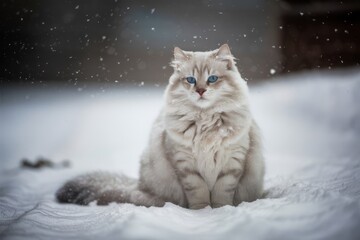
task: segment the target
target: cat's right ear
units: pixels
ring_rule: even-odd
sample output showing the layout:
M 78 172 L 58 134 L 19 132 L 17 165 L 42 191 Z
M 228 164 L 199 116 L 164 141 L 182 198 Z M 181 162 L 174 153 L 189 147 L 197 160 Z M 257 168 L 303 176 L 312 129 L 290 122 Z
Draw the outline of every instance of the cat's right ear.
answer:
M 174 60 L 179 61 L 186 61 L 188 58 L 188 56 L 184 53 L 185 52 L 178 47 L 175 47 L 174 50 Z
M 171 63 L 170 65 L 176 70 L 178 70 L 182 62 L 183 62 L 189 59 L 189 56 L 182 50 L 178 47 L 175 47 L 174 50 L 174 59 Z

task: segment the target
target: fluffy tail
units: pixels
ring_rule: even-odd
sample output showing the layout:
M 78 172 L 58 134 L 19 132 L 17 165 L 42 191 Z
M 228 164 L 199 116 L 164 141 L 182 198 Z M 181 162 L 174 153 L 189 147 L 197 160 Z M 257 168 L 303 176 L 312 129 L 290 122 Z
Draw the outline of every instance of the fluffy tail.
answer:
M 62 203 L 72 203 L 82 205 L 87 205 L 91 202 L 96 201 L 98 205 L 106 205 L 112 202 L 123 203 L 132 203 L 136 205 L 149 207 L 152 206 L 164 206 L 164 201 L 144 191 L 138 189 L 138 184 L 136 179 L 130 178 L 124 175 L 105 172 L 95 172 L 79 176 L 65 183 L 56 193 L 57 200 Z

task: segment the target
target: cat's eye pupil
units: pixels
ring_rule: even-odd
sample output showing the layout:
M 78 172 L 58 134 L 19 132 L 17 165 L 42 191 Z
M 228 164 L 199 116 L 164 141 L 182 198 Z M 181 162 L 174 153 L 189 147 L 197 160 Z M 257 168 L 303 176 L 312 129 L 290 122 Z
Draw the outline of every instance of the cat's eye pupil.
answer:
M 188 83 L 193 84 L 197 83 L 196 82 L 196 79 L 193 77 L 187 77 L 186 79 Z
M 213 83 L 217 81 L 218 79 L 218 77 L 214 75 L 212 75 L 208 77 L 208 81 L 209 83 Z

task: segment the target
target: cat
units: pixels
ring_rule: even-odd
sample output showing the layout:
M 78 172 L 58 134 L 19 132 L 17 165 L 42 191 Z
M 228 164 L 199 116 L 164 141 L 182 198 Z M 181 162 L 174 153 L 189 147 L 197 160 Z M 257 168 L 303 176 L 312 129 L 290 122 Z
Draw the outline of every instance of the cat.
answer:
M 174 50 L 174 58 L 171 65 L 174 69 L 165 92 L 165 104 L 158 117 L 153 125 L 148 145 L 142 155 L 139 180 L 129 178 L 124 175 L 104 172 L 96 172 L 83 175 L 69 181 L 57 191 L 56 196 L 60 202 L 73 203 L 86 205 L 93 201 L 100 205 L 105 205 L 112 202 L 123 203 L 130 203 L 143 206 L 163 206 L 167 201 L 186 208 L 199 209 L 209 206 L 215 208 L 227 205 L 236 206 L 244 201 L 254 201 L 262 196 L 265 171 L 260 130 L 250 112 L 247 83 L 242 79 L 228 45 L 224 44 L 220 48 L 212 51 L 202 52 L 183 51 L 176 46 Z

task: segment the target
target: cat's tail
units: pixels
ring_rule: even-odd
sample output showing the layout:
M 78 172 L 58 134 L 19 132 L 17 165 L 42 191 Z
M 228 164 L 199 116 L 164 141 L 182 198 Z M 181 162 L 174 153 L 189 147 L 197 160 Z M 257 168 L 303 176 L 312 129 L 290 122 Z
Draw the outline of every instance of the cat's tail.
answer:
M 97 202 L 98 205 L 106 205 L 112 202 L 123 203 L 130 203 L 141 206 L 163 206 L 165 202 L 157 197 L 138 189 L 138 183 L 136 179 L 130 178 L 124 175 L 105 172 L 94 172 L 92 173 L 82 175 L 68 181 L 56 192 L 56 197 L 59 202 L 64 203 L 72 203 L 82 205 L 87 205 L 91 202 Z

